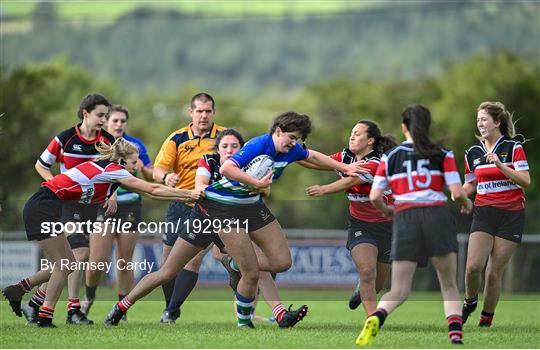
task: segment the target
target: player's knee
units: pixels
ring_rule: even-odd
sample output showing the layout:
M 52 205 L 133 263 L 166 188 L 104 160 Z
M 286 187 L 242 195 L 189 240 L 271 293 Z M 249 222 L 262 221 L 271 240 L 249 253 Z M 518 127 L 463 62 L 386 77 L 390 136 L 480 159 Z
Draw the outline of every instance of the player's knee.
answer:
M 493 284 L 499 283 L 500 280 L 501 282 L 502 276 L 502 271 L 494 270 L 490 270 L 486 272 L 486 283 Z
M 481 264 L 475 263 L 471 263 L 466 265 L 466 275 L 469 276 L 475 276 L 482 273 L 483 267 Z
M 375 267 L 373 266 L 366 266 L 361 268 L 360 269 L 359 271 L 361 284 L 371 284 L 375 283 L 376 275 Z
M 258 283 L 259 277 L 259 270 L 257 269 L 251 269 L 248 271 L 242 272 L 242 279 L 244 279 L 244 281 L 252 285 L 256 285 Z

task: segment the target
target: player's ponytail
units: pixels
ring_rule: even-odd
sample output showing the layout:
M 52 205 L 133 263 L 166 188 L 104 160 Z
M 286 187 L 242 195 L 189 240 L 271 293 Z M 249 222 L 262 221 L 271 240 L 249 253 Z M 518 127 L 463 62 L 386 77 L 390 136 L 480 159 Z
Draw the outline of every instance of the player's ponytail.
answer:
M 126 160 L 125 159 L 130 156 L 136 153 L 139 153 L 138 147 L 134 144 L 121 137 L 116 139 L 114 143 L 110 144 L 100 141 L 99 145 L 94 146 L 101 155 L 96 158 L 96 160 L 109 160 L 113 162 L 118 162 L 122 159 Z
M 406 127 L 410 133 L 413 139 L 413 146 L 415 151 L 422 156 L 433 156 L 441 154 L 441 150 L 442 146 L 440 142 L 432 141 L 429 135 L 431 120 L 431 112 L 427 107 L 418 104 L 416 105 L 411 105 L 406 107 L 402 113 L 402 122 Z
M 379 127 L 375 122 L 368 120 L 362 120 L 357 123 L 367 125 L 367 130 L 366 132 L 369 138 L 374 138 L 374 142 L 373 149 L 379 158 L 382 154 L 391 149 L 397 146 L 395 139 L 390 135 L 385 135 L 383 136 Z
M 524 136 L 521 134 L 517 134 L 515 124 L 513 120 L 513 114 L 508 111 L 504 105 L 500 102 L 492 102 L 486 101 L 481 103 L 477 109 L 477 111 L 484 110 L 494 121 L 500 123 L 499 127 L 501 134 L 505 137 L 509 139 L 515 139 L 515 140 L 523 143 L 526 141 Z M 477 138 L 482 139 L 481 137 L 477 136 Z

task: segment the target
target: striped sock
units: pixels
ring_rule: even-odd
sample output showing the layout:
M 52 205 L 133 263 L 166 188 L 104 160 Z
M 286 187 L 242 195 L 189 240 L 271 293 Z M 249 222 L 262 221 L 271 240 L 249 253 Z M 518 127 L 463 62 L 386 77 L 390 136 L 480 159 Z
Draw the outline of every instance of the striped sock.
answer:
M 39 318 L 44 319 L 48 319 L 52 320 L 53 319 L 54 311 L 56 310 L 42 306 L 39 311 Z
M 238 321 L 238 327 L 251 323 L 252 317 L 252 312 L 254 308 L 254 303 L 255 297 L 248 298 L 243 296 L 236 292 L 236 306 Z
M 377 316 L 379 319 L 379 327 L 380 329 L 383 325 L 387 316 L 388 316 L 388 312 L 383 308 L 377 308 L 375 312 L 369 316 Z
M 285 313 L 286 311 L 285 307 L 284 305 L 280 303 L 274 307 L 272 311 L 274 316 L 277 321 L 281 321 L 281 319 Z
M 489 313 L 483 310 L 481 313 L 480 319 L 479 326 L 490 327 L 492 324 L 494 313 Z
M 69 298 L 68 301 L 68 310 L 70 311 L 78 309 L 80 309 L 80 303 L 79 298 Z
M 46 295 L 44 290 L 41 287 L 37 289 L 37 290 L 29 302 L 29 305 L 36 309 L 39 309 L 43 304 L 45 300 Z
M 451 315 L 447 317 L 447 318 L 449 333 L 448 332 L 450 340 L 453 342 L 461 341 L 463 336 L 462 327 L 462 317 L 459 315 Z
M 134 303 L 130 301 L 128 297 L 126 297 L 117 303 L 118 306 L 124 314 L 128 311 L 128 310 Z
M 30 292 L 32 288 L 30 284 L 29 278 L 27 278 L 25 279 L 20 281 L 18 284 L 22 289 L 25 293 L 26 293 Z

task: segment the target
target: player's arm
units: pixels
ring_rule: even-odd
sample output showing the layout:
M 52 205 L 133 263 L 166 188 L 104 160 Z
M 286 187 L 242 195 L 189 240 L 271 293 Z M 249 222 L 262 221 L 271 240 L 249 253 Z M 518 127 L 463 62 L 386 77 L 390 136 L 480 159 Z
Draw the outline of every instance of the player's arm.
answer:
M 322 171 L 327 170 L 329 171 L 334 170 L 334 169 L 330 167 L 326 167 L 312 163 L 307 159 L 305 160 L 303 160 L 297 161 L 298 164 L 306 168 L 316 170 L 320 170 Z
M 468 197 L 476 192 L 477 182 L 475 179 L 474 181 L 470 182 L 466 182 L 462 187 L 465 192 Z
M 163 200 L 176 200 L 184 202 L 193 202 L 199 199 L 202 195 L 202 191 L 188 190 L 172 188 L 159 184 L 153 183 L 149 183 L 133 176 L 129 176 L 116 180 L 119 182 L 127 189 L 141 194 L 154 199 Z
M 154 168 L 152 172 L 153 178 L 156 183 L 162 183 L 166 185 L 171 187 L 175 187 L 179 182 L 179 178 L 177 174 L 171 173 L 168 171 L 172 169 L 176 160 L 176 143 L 170 139 L 174 133 L 166 139 L 161 148 L 155 160 Z
M 151 165 L 149 166 L 142 166 L 140 169 L 142 175 L 144 179 L 144 180 L 149 181 L 149 182 L 154 181 L 153 172 L 153 166 Z
M 315 165 L 325 168 L 330 168 L 341 172 L 348 175 L 355 176 L 359 173 L 369 173 L 368 169 L 361 167 L 359 161 L 351 164 L 346 164 L 337 161 L 328 156 L 321 153 L 317 151 L 310 149 L 309 154 L 306 160 Z
M 269 186 L 272 182 L 273 173 L 269 171 L 269 173 L 259 180 L 251 176 L 246 173 L 236 165 L 233 161 L 229 159 L 222 165 L 220 170 L 221 174 L 229 179 L 245 184 L 255 189 L 261 189 Z
M 490 153 L 486 155 L 486 160 L 491 163 L 494 163 L 499 170 L 509 179 L 516 184 L 523 188 L 527 188 L 530 184 L 531 180 L 530 179 L 530 175 L 528 170 L 523 170 L 519 171 L 512 169 L 506 165 L 501 162 L 498 156 L 494 153 Z
M 46 181 L 54 177 L 54 176 L 51 171 L 50 168 L 45 167 L 41 164 L 39 160 L 38 160 L 35 165 L 35 168 L 38 174 Z
M 455 183 L 451 184 L 448 184 L 448 188 L 451 194 L 451 199 L 461 204 L 461 212 L 465 214 L 469 214 L 472 210 L 473 204 L 471 200 L 468 196 L 465 189 L 461 185 L 460 183 Z
M 306 194 L 310 196 L 320 196 L 328 194 L 341 192 L 364 182 L 363 180 L 357 177 L 343 177 L 333 182 L 325 185 L 317 185 L 311 186 L 306 189 Z
M 204 190 L 210 183 L 210 177 L 209 177 L 205 175 L 197 174 L 195 180 L 195 190 Z
M 393 214 L 393 209 L 386 205 L 386 204 L 383 199 L 383 196 L 385 189 L 381 187 L 372 187 L 369 198 L 373 206 L 379 210 L 385 217 L 391 217 Z

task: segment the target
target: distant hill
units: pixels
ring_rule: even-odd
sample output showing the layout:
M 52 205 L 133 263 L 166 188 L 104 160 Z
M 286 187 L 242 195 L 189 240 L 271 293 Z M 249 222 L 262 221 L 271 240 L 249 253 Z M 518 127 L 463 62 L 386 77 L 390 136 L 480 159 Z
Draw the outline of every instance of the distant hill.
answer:
M 110 16 L 75 14 L 70 17 L 56 11 L 36 13 L 24 30 L 2 31 L 2 63 L 9 68 L 31 62 L 44 62 L 58 55 L 65 55 L 74 63 L 83 65 L 97 76 L 111 78 L 127 89 L 143 91 L 166 91 L 190 85 L 203 86 L 210 90 L 255 94 L 268 87 L 284 91 L 296 89 L 315 81 L 340 75 L 355 77 L 360 74 L 382 79 L 411 78 L 420 75 L 437 75 L 446 63 L 463 60 L 473 54 L 506 51 L 519 55 L 530 61 L 538 59 L 540 3 L 528 1 L 490 2 L 383 2 L 387 6 L 359 9 L 346 8 L 342 11 L 298 16 L 297 12 L 262 15 L 250 14 L 211 16 L 198 12 L 181 12 L 173 9 L 137 8 L 111 20 Z M 18 22 L 8 22 L 12 26 Z

